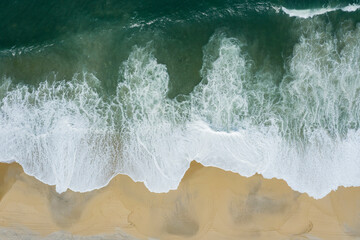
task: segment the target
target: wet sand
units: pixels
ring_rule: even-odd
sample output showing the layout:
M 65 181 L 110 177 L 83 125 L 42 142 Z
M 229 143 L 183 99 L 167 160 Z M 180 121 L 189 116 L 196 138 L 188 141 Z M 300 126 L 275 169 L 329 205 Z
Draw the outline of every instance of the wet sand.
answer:
M 234 173 L 211 167 L 205 167 L 193 161 L 178 189 L 164 194 L 150 193 L 142 183 L 136 183 L 126 176 L 119 175 L 112 180 L 109 185 L 101 189 L 86 193 L 77 193 L 70 191 L 58 195 L 53 186 L 49 186 L 24 173 L 18 164 L 0 163 L 0 239 L 70 239 L 215 239 L 329 239 L 360 239 L 360 187 L 346 188 L 340 187 L 337 191 L 332 192 L 322 199 L 317 200 L 292 190 L 283 180 L 271 179 L 264 179 L 260 174 L 247 178 Z

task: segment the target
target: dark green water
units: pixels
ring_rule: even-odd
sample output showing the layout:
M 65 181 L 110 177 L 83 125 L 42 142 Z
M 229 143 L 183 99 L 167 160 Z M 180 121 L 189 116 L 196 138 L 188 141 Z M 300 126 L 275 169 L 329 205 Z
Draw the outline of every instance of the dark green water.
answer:
M 307 192 L 313 196 L 321 196 L 340 185 L 360 185 L 360 156 L 360 4 L 355 1 L 198 1 L 163 0 L 159 1 L 82 1 L 20 1 L 0 1 L 0 162 L 18 161 L 25 170 L 48 184 L 56 184 L 59 192 L 70 188 L 77 191 L 86 191 L 103 186 L 117 173 L 124 173 L 136 180 L 143 181 L 151 190 L 160 192 L 175 188 L 192 160 L 233 171 L 248 176 L 258 172 L 267 177 L 283 178 L 295 189 Z M 319 176 L 314 185 L 312 176 Z
M 273 7 L 283 6 L 290 9 L 301 9 L 342 6 L 357 3 L 353 1 L 276 1 L 270 2 L 248 1 L 180 1 L 175 0 L 151 1 L 93 1 L 2 1 L 0 7 L 0 40 L 1 58 L 0 73 L 17 81 L 29 84 L 35 84 L 55 72 L 59 78 L 71 78 L 74 73 L 85 70 L 94 72 L 100 78 L 106 89 L 111 90 L 117 82 L 119 65 L 126 59 L 133 45 L 144 45 L 152 40 L 158 61 L 167 65 L 170 77 L 170 98 L 180 93 L 189 93 L 201 80 L 199 74 L 202 64 L 202 49 L 214 32 L 220 29 L 232 36 L 244 38 L 249 45 L 248 52 L 257 65 L 263 64 L 264 59 L 269 59 L 281 73 L 285 59 L 291 56 L 294 44 L 298 42 L 299 34 L 294 33 L 295 18 L 290 18 L 284 12 L 276 13 Z M 354 24 L 359 20 L 359 13 L 350 14 L 338 11 L 322 17 L 327 22 L 337 25 L 350 18 Z M 17 56 L 11 55 L 15 51 Z

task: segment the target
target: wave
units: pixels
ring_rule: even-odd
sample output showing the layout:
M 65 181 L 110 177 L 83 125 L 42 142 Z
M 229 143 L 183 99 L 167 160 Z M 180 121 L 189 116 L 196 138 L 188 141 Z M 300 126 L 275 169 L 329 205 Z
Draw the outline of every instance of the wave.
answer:
M 91 73 L 74 74 L 74 79 L 40 83 L 37 87 L 15 84 L 5 79 L 0 88 L 0 162 L 16 161 L 22 165 L 25 172 L 50 185 L 56 185 L 57 192 L 63 192 L 67 189 L 84 192 L 105 186 L 117 174 L 126 174 L 136 181 L 142 181 L 152 192 L 166 192 L 177 187 L 193 159 L 206 166 L 213 166 L 248 176 L 258 173 L 269 179 L 274 177 L 286 180 L 293 189 L 320 198 L 340 186 L 359 186 L 360 146 L 360 63 L 360 27 L 350 30 L 345 30 L 336 38 L 324 23 L 315 20 L 300 29 L 302 34 L 285 69 L 285 73 L 280 85 L 270 66 L 256 67 L 247 51 L 247 42 L 241 39 L 228 36 L 220 31 L 215 33 L 203 49 L 203 65 L 200 72 L 202 80 L 189 95 L 183 96 L 182 100 L 167 98 L 169 77 L 166 65 L 158 62 L 150 44 L 144 47 L 134 46 L 130 54 L 120 67 L 118 84 L 114 95 L 105 98 L 101 94 L 101 82 Z
M 224 4 L 207 8 L 201 7 L 197 9 L 187 10 L 182 10 L 172 13 L 166 16 L 155 16 L 149 19 L 140 17 L 131 19 L 128 28 L 145 28 L 150 26 L 163 27 L 167 25 L 191 23 L 207 23 L 214 20 L 227 19 L 246 18 L 255 14 L 268 15 L 274 13 L 274 10 L 277 13 L 283 12 L 290 17 L 294 17 L 306 19 L 332 12 L 338 11 L 347 12 L 356 12 L 360 7 L 360 5 L 355 3 L 344 6 L 335 6 L 333 7 L 329 6 L 320 8 L 298 9 L 290 9 L 277 3 L 265 2 L 256 2 L 248 1 L 250 2 L 238 3 L 224 3 Z
M 324 8 L 306 9 L 299 10 L 295 9 L 288 9 L 284 7 L 278 8 L 276 8 L 277 12 L 280 9 L 285 13 L 291 17 L 295 17 L 307 19 L 305 18 L 311 18 L 315 16 L 322 15 L 327 13 L 336 11 L 340 10 L 344 12 L 353 12 L 357 11 L 360 7 L 360 5 L 356 4 L 350 4 L 350 5 L 343 7 L 328 7 Z
M 41 83 L 37 89 L 25 86 L 17 86 L 12 90 L 8 91 L 1 103 L 0 126 L 1 162 L 10 162 L 15 161 L 21 164 L 27 173 L 50 185 L 56 185 L 57 192 L 62 192 L 69 188 L 82 191 L 101 185 L 107 184 L 109 178 L 114 175 L 113 162 L 116 155 L 116 144 L 103 118 L 104 104 L 99 96 L 91 86 L 91 82 L 96 85 L 98 80 L 92 74 L 84 74 L 83 76 L 75 75 L 73 80 L 69 82 L 62 81 L 53 83 L 45 82 Z M 1 88 L 11 88 L 10 82 L 6 81 Z

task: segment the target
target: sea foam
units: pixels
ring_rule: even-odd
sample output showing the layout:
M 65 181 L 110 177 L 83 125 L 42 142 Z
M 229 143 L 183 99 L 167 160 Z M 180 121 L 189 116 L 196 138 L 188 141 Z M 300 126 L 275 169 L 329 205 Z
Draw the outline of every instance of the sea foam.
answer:
M 35 87 L 14 84 L 9 80 L 3 81 L 0 90 L 1 101 L 0 120 L 0 162 L 18 161 L 27 173 L 48 184 L 55 185 L 58 192 L 63 192 L 67 189 L 84 192 L 105 186 L 117 174 L 126 174 L 136 181 L 142 181 L 153 192 L 164 192 L 177 188 L 191 161 L 195 160 L 206 166 L 213 166 L 248 176 L 259 173 L 268 178 L 283 178 L 294 190 L 305 192 L 316 198 L 322 197 L 339 186 L 360 186 L 360 147 L 360 97 L 360 58 L 360 28 L 345 26 L 334 35 L 330 25 L 315 19 L 310 19 L 299 28 L 301 35 L 286 66 L 279 86 L 277 77 L 267 68 L 256 67 L 247 51 L 246 40 L 228 36 L 220 31 L 215 33 L 203 49 L 203 66 L 200 72 L 202 80 L 184 100 L 168 99 L 169 75 L 165 64 L 159 63 L 151 46 L 134 46 L 128 57 L 120 66 L 118 83 L 115 94 L 105 99 L 99 95 L 101 87 L 97 78 L 91 73 L 75 74 L 72 80 L 46 81 Z
M 302 10 L 294 9 L 289 9 L 281 6 L 281 10 L 285 13 L 291 17 L 306 18 L 304 19 L 309 18 L 331 12 L 340 10 L 346 12 L 352 12 L 357 11 L 360 7 L 360 5 L 356 4 L 350 4 L 350 5 L 343 7 L 327 7 L 323 8 L 305 9 L 300 9 Z
M 1 162 L 15 161 L 21 164 L 26 172 L 44 182 L 56 186 L 57 191 L 62 192 L 69 188 L 79 191 L 87 190 L 107 183 L 108 179 L 114 175 L 113 163 L 117 144 L 111 135 L 103 117 L 104 102 L 90 85 L 97 84 L 97 79 L 90 74 L 75 75 L 73 80 L 68 82 L 62 81 L 53 83 L 43 82 L 36 88 L 19 85 L 10 90 L 7 81 L 1 88 L 8 87 L 8 92 L 1 102 L 0 127 L 0 142 Z

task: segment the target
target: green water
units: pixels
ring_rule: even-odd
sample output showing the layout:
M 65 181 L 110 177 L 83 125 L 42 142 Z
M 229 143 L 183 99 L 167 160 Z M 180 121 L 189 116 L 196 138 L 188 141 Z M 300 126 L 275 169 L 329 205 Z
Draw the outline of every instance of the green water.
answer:
M 127 174 L 137 181 L 143 181 L 151 191 L 161 192 L 176 188 L 190 161 L 195 159 L 205 165 L 218 167 L 248 176 L 258 172 L 267 177 L 283 178 L 295 189 L 320 197 L 341 185 L 359 185 L 360 147 L 360 3 L 355 1 L 198 1 L 161 0 L 121 1 L 31 1 L 0 1 L 0 162 L 18 161 L 26 172 L 49 184 L 55 184 L 59 193 L 69 188 L 78 191 L 86 191 L 106 185 L 113 176 L 119 173 Z
M 166 64 L 170 77 L 170 88 L 169 97 L 191 92 L 194 86 L 200 82 L 199 72 L 202 65 L 202 47 L 206 44 L 213 33 L 221 29 L 231 36 L 244 38 L 249 45 L 248 51 L 257 66 L 263 65 L 265 59 L 272 63 L 272 67 L 282 74 L 284 61 L 291 56 L 294 44 L 298 42 L 298 34 L 294 30 L 296 18 L 290 18 L 284 13 L 276 13 L 271 6 L 283 6 L 297 9 L 330 6 L 345 6 L 354 2 L 336 1 L 286 1 L 268 2 L 246 1 L 184 1 L 168 0 L 164 1 L 1 1 L 0 6 L 0 47 L 1 51 L 0 72 L 3 76 L 11 77 L 14 81 L 29 84 L 37 84 L 45 78 L 51 78 L 54 73 L 58 79 L 70 79 L 75 72 L 88 71 L 95 72 L 107 91 L 111 91 L 117 83 L 117 74 L 119 66 L 128 56 L 132 46 L 137 45 L 144 46 L 151 40 L 159 62 Z M 345 14 L 340 11 L 321 17 L 327 22 L 337 25 L 349 19 L 355 24 L 359 19 L 359 14 Z

